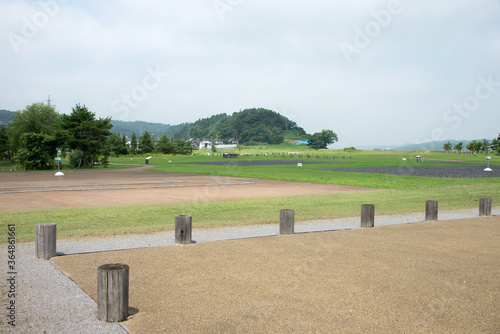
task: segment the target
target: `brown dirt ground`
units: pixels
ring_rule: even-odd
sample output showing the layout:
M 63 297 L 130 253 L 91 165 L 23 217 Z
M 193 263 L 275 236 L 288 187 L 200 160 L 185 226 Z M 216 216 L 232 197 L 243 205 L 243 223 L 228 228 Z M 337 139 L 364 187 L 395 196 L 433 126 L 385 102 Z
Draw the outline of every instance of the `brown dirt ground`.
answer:
M 338 333 L 500 333 L 500 257 L 497 250 L 500 243 L 500 216 L 471 219 L 429 222 L 343 231 L 324 232 L 160 247 L 57 257 L 51 260 L 95 300 L 97 293 L 97 266 L 108 263 L 124 263 L 130 265 L 130 311 L 134 314 L 124 323 L 131 333 L 236 333 L 245 332 L 260 333 L 311 332 Z
M 278 181 L 255 179 L 161 172 L 146 170 L 150 167 L 143 166 L 136 168 L 117 170 L 64 171 L 65 175 L 57 178 L 52 172 L 14 173 L 0 173 L 0 212 L 55 208 L 108 206 L 138 204 L 150 204 L 174 202 L 244 199 L 301 195 L 311 195 L 328 194 L 355 191 L 370 191 L 368 188 L 308 183 Z

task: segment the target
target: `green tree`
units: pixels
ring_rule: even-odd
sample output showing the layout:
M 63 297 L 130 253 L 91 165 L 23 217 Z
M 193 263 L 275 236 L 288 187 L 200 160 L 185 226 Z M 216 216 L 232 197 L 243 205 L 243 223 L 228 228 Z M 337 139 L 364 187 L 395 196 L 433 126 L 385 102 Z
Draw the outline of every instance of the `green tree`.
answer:
M 44 134 L 31 132 L 23 134 L 18 152 L 16 156 L 24 169 L 35 170 L 42 170 L 52 168 L 54 159 L 57 154 L 57 141 L 55 136 Z
M 110 130 L 112 126 L 110 118 L 98 118 L 97 120 L 95 113 L 89 111 L 85 105 L 82 106 L 78 104 L 72 109 L 71 115 L 62 115 L 63 128 L 66 133 L 68 147 L 74 150 L 79 148 L 83 153 L 82 161 L 83 167 L 92 166 L 94 162 L 96 162 L 104 147 L 107 137 L 111 134 Z
M 491 148 L 497 155 L 500 154 L 500 133 L 499 136 L 496 138 L 492 140 Z
M 139 142 L 138 147 L 141 153 L 149 153 L 154 152 L 154 148 L 155 149 L 153 140 L 149 132 L 146 130 L 139 138 Z
M 133 132 L 131 137 L 130 152 L 132 155 L 136 155 L 137 153 L 138 146 L 137 137 L 135 132 Z
M 175 144 L 168 138 L 166 134 L 163 134 L 160 138 L 157 144 L 158 151 L 159 151 L 164 154 L 173 154 L 175 151 Z
M 8 141 L 7 127 L 1 127 L 0 130 L 0 159 L 12 159 L 12 156 Z
M 466 147 L 469 151 L 479 153 L 481 150 L 482 152 L 482 147 L 483 143 L 479 141 L 475 141 L 475 140 L 466 145 Z
M 455 146 L 454 144 L 454 149 L 459 153 L 461 153 L 464 147 L 464 146 L 463 142 L 461 142 L 457 143 Z
M 62 140 L 60 130 L 60 115 L 55 111 L 55 107 L 46 105 L 43 103 L 33 103 L 25 108 L 24 110 L 16 112 L 12 121 L 7 128 L 8 143 L 14 155 L 21 147 L 22 143 L 26 143 L 23 138 L 24 134 L 29 133 L 44 134 L 56 136 L 56 140 Z
M 126 144 L 123 139 L 118 133 L 111 133 L 109 137 L 108 138 L 110 148 L 110 152 L 112 152 L 115 156 L 126 155 L 128 152 L 128 148 L 127 150 Z
M 490 145 L 491 147 L 491 141 L 490 143 L 487 139 L 483 139 L 482 145 L 482 149 L 485 153 L 487 155 L 489 151 Z
M 321 132 L 313 134 L 310 139 L 308 145 L 315 149 L 326 149 L 328 145 L 332 144 L 338 141 L 338 137 L 337 136 L 333 131 L 329 130 L 322 130 Z
M 175 154 L 184 155 L 189 155 L 191 154 L 193 149 L 191 145 L 188 141 L 182 140 L 177 140 L 175 144 L 176 148 L 175 149 Z
M 444 144 L 443 147 L 443 149 L 447 152 L 445 153 L 449 153 L 450 150 L 451 152 L 452 146 L 451 142 L 448 142 Z

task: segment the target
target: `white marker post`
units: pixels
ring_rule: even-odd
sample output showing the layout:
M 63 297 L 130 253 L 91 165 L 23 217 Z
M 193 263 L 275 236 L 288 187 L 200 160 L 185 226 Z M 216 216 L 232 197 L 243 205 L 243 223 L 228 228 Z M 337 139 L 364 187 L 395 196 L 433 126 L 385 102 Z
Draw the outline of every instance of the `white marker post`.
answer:
M 491 156 L 488 156 L 486 157 L 487 161 L 487 168 L 483 170 L 489 172 L 493 171 L 492 170 L 489 166 L 489 163 L 491 159 Z
M 58 164 L 58 172 L 54 175 L 57 176 L 64 176 L 64 172 L 63 174 L 60 170 L 60 164 L 61 160 L 62 160 L 60 156 L 62 152 L 62 150 L 61 149 L 57 149 L 57 155 L 59 155 L 55 158 L 55 162 L 56 160 Z

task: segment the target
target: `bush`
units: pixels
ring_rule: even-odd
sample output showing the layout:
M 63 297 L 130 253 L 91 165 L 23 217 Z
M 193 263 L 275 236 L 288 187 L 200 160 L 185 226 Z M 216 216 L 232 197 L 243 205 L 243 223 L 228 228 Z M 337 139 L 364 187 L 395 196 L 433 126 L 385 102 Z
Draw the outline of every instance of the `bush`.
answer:
M 75 149 L 77 150 L 73 150 L 69 155 L 69 158 L 70 166 L 74 168 L 76 168 L 80 167 L 83 157 L 83 151 L 78 149 Z

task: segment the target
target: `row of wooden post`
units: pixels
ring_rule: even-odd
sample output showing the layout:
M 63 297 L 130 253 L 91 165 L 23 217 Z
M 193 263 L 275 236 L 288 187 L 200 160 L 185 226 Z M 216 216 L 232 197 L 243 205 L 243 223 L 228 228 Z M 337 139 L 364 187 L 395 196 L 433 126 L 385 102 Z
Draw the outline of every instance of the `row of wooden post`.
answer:
M 108 322 L 117 322 L 125 320 L 128 315 L 129 285 L 129 266 L 125 264 L 116 263 L 112 264 L 105 264 L 98 267 L 98 298 L 97 319 Z M 37 258 L 46 259 L 56 256 L 56 223 L 44 223 L 36 225 L 36 238 L 35 245 Z M 192 215 L 177 215 L 175 218 L 175 244 L 188 244 L 192 243 Z M 280 216 L 279 235 L 285 235 L 294 234 L 294 210 L 286 209 L 280 210 Z M 374 227 L 375 210 L 375 206 L 371 204 L 363 204 L 361 207 L 361 228 L 368 228 Z M 438 201 L 427 201 L 425 211 L 425 221 L 438 221 Z M 479 205 L 479 216 L 491 216 L 491 198 L 480 198 Z

